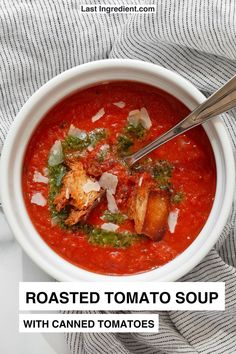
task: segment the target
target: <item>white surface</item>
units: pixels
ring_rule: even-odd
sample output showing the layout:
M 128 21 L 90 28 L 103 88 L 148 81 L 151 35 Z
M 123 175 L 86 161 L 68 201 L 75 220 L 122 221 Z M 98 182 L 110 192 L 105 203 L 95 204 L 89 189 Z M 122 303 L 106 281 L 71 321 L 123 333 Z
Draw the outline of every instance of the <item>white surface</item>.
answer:
M 23 200 L 21 179 L 22 163 L 26 147 L 34 129 L 48 110 L 62 98 L 75 91 L 101 82 L 122 79 L 147 83 L 160 88 L 172 94 L 192 109 L 205 100 L 205 98 L 196 87 L 176 73 L 150 63 L 126 59 L 127 60 L 102 60 L 81 65 L 68 70 L 52 79 L 35 92 L 21 109 L 13 123 L 7 137 L 3 148 L 1 160 L 1 193 L 4 210 L 13 231 L 25 251 L 43 269 L 58 280 L 69 281 L 128 281 L 175 281 L 187 273 L 204 258 L 217 241 L 227 220 L 232 205 L 235 176 L 234 163 L 231 143 L 220 118 L 215 118 L 203 125 L 211 142 L 216 161 L 217 175 L 217 184 L 215 201 L 207 222 L 195 241 L 181 254 L 170 262 L 159 268 L 144 273 L 127 276 L 108 276 L 92 273 L 74 266 L 60 257 L 48 247 L 37 232 L 30 220 Z
M 18 333 L 18 285 L 19 281 L 52 281 L 52 279 L 32 262 L 14 239 L 1 211 L 0 214 L 0 282 L 1 286 L 0 297 L 0 354 L 69 354 L 64 338 L 64 334 L 58 333 L 46 333 L 42 334 Z

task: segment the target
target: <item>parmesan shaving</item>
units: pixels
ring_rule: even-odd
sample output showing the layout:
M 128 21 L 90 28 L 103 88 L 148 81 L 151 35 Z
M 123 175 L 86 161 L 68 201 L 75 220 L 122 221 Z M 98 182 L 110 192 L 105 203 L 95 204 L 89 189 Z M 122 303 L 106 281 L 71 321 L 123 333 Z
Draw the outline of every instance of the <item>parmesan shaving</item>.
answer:
M 137 109 L 129 112 L 128 118 L 128 122 L 136 127 L 137 127 L 139 123 L 146 129 L 148 130 L 151 128 L 152 124 L 151 120 L 147 111 L 144 107 L 139 110 Z
M 179 211 L 180 210 L 176 208 L 175 210 L 170 212 L 168 217 L 168 221 L 169 231 L 172 233 L 176 232 L 175 231 L 176 226 L 178 221 Z
M 141 176 L 139 180 L 138 185 L 140 188 L 142 186 L 143 178 L 143 176 Z
M 48 162 L 49 166 L 55 166 L 63 162 L 64 159 L 62 145 L 60 140 L 56 140 L 52 147 L 50 151 Z
M 106 172 L 104 172 L 100 178 L 99 183 L 102 188 L 111 192 L 111 194 L 115 194 L 118 182 L 118 177 L 116 175 Z
M 37 192 L 33 194 L 31 198 L 31 203 L 34 204 L 39 205 L 37 206 L 42 206 L 42 207 L 46 205 L 47 203 L 47 201 L 42 194 L 43 193 Z
M 124 103 L 126 102 L 120 101 L 116 102 L 114 102 L 113 105 L 117 106 L 117 107 L 122 109 L 123 108 L 124 108 L 126 104 Z
M 109 144 L 105 144 L 101 146 L 100 149 L 101 151 L 106 152 L 110 149 L 110 148 Z
M 86 132 L 81 130 L 82 129 L 76 128 L 72 123 L 72 126 L 71 124 L 68 132 L 68 135 L 74 137 L 84 140 L 87 138 L 87 134 Z
M 70 198 L 70 193 L 69 188 L 66 188 L 65 192 L 65 196 L 67 200 Z
M 89 179 L 88 179 L 86 183 L 83 186 L 83 190 L 85 193 L 89 193 L 93 191 L 97 191 L 96 192 L 100 191 L 100 185 L 96 180 L 95 182 Z
M 139 125 L 140 117 L 140 112 L 137 108 L 136 110 L 130 111 L 128 117 L 128 122 L 134 126 L 137 127 L 138 123 Z
M 49 180 L 47 177 L 43 176 L 40 172 L 36 171 L 34 171 L 33 180 L 34 182 L 47 184 Z
M 101 225 L 101 229 L 108 231 L 116 231 L 119 227 L 119 226 L 113 223 L 105 223 Z
M 104 116 L 105 112 L 104 108 L 102 108 L 91 118 L 92 122 L 95 122 Z
M 151 128 L 152 124 L 151 120 L 147 111 L 145 107 L 141 108 L 140 113 L 140 122 L 145 129 L 149 130 Z
M 108 209 L 111 213 L 115 213 L 118 212 L 118 208 L 114 197 L 110 191 L 108 189 L 106 192 L 106 196 L 108 205 Z
M 90 152 L 94 150 L 94 147 L 91 145 L 90 144 L 87 148 L 88 151 Z

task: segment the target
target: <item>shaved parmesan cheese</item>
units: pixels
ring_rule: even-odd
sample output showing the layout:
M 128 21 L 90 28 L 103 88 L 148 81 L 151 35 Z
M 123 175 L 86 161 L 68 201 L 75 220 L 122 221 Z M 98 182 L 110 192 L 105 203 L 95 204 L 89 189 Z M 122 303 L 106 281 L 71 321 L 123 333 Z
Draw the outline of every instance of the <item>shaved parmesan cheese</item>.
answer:
M 140 122 L 145 129 L 149 130 L 151 128 L 152 124 L 151 120 L 147 111 L 145 107 L 141 108 L 140 113 L 141 113 L 140 116 Z
M 140 188 L 142 186 L 143 178 L 143 176 L 141 176 L 139 180 L 138 185 Z
M 118 182 L 118 177 L 116 175 L 106 172 L 104 172 L 100 178 L 99 183 L 102 188 L 111 192 L 111 194 L 115 194 Z
M 43 183 L 47 184 L 49 179 L 41 174 L 40 172 L 36 171 L 34 171 L 33 180 L 35 182 L 39 183 Z
M 113 223 L 105 223 L 101 225 L 101 229 L 108 231 L 116 231 L 119 227 L 119 226 Z
M 83 190 L 86 194 L 87 193 L 94 191 L 99 191 L 100 189 L 100 185 L 96 180 L 95 182 L 89 179 L 88 179 L 86 183 L 83 186 Z
M 64 158 L 63 152 L 62 145 L 60 140 L 56 140 L 50 151 L 48 162 L 49 166 L 55 166 L 63 162 Z
M 168 217 L 168 221 L 169 231 L 172 233 L 176 232 L 175 231 L 175 229 L 177 224 L 179 213 L 179 209 L 176 208 L 175 210 L 170 212 Z
M 58 223 L 58 217 L 53 217 L 51 220 L 51 226 L 53 227 L 57 225 Z
M 104 108 L 102 108 L 91 118 L 92 122 L 94 122 L 98 120 L 103 117 L 103 116 L 105 113 L 105 112 Z
M 140 120 L 140 112 L 137 108 L 136 110 L 130 111 L 128 117 L 128 122 L 134 126 L 136 127 L 139 124 Z
M 110 191 L 108 190 L 106 191 L 106 195 L 108 206 L 108 210 L 112 213 L 118 212 L 118 208 L 114 197 Z
M 110 149 L 110 145 L 106 144 L 105 144 L 101 146 L 100 149 L 101 151 L 105 151 L 104 152 L 109 150 Z
M 47 200 L 44 197 L 40 192 L 37 192 L 33 194 L 31 198 L 31 203 L 34 204 L 38 205 L 43 207 L 44 206 L 47 204 Z
M 49 178 L 37 171 L 35 171 L 34 174 L 34 179 L 39 182 L 47 184 L 49 180 Z
M 70 197 L 70 193 L 69 188 L 66 188 L 65 195 L 66 199 L 69 199 Z
M 84 140 L 87 138 L 87 133 L 85 131 L 81 130 L 80 129 L 75 127 L 74 125 L 70 125 L 69 132 L 68 130 L 68 135 L 71 136 Z
M 140 123 L 144 128 L 148 130 L 151 128 L 152 124 L 151 120 L 147 111 L 144 107 L 139 110 L 137 109 L 130 112 L 129 113 L 128 118 L 128 122 L 136 127 Z
M 124 108 L 126 104 L 124 103 L 126 102 L 120 101 L 116 102 L 114 102 L 113 105 L 117 106 L 117 107 L 122 109 L 123 108 Z
M 91 145 L 90 144 L 87 148 L 88 151 L 90 152 L 94 150 L 94 147 Z

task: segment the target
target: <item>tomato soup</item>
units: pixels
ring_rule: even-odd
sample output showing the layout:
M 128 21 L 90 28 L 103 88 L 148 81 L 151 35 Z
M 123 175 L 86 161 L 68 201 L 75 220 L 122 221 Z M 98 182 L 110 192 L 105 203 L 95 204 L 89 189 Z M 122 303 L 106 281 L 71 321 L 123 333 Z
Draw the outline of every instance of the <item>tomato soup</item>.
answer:
M 198 235 L 206 222 L 213 204 L 216 186 L 216 170 L 213 152 L 208 138 L 201 125 L 177 137 L 154 151 L 131 167 L 125 163 L 125 157 L 141 148 L 166 131 L 189 114 L 189 110 L 182 103 L 168 93 L 148 85 L 132 82 L 113 82 L 103 84 L 77 92 L 61 101 L 48 112 L 36 129 L 28 145 L 23 165 L 22 182 L 24 198 L 28 213 L 35 228 L 49 247 L 66 260 L 79 267 L 95 273 L 114 275 L 134 274 L 147 271 L 163 265 L 173 259 L 190 245 Z

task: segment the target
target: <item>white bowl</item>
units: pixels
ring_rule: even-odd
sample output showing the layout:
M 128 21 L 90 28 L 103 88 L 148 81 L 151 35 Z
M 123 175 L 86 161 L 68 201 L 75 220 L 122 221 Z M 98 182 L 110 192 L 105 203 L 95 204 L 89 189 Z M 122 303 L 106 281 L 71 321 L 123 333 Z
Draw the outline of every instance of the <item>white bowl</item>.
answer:
M 3 207 L 6 217 L 15 236 L 27 254 L 36 262 L 38 266 L 57 279 L 63 281 L 173 281 L 178 279 L 189 271 L 201 261 L 214 245 L 219 237 L 228 217 L 232 202 L 235 177 L 234 159 L 230 141 L 223 124 L 219 118 L 215 118 L 203 126 L 210 140 L 214 152 L 217 171 L 217 183 L 215 199 L 210 215 L 203 229 L 193 243 L 182 253 L 170 262 L 159 268 L 139 274 L 124 276 L 109 276 L 97 274 L 84 270 L 69 263 L 54 252 L 43 240 L 34 227 L 28 215 L 23 198 L 21 182 L 22 168 L 25 150 L 32 134 L 39 122 L 49 109 L 66 96 L 77 90 L 106 81 L 119 80 L 126 80 L 142 82 L 158 87 L 173 95 L 181 101 L 191 110 L 205 100 L 204 96 L 189 82 L 177 74 L 156 65 L 139 61 L 114 59 L 116 60 L 105 60 L 88 63 L 71 69 L 57 76 L 45 84 L 28 100 L 19 113 L 11 127 L 3 148 L 1 160 L 1 194 Z

